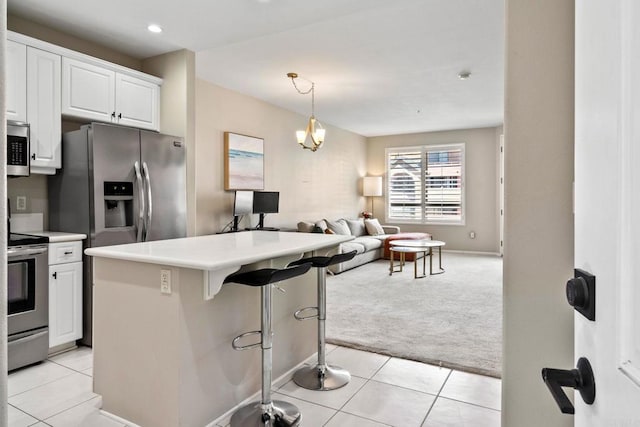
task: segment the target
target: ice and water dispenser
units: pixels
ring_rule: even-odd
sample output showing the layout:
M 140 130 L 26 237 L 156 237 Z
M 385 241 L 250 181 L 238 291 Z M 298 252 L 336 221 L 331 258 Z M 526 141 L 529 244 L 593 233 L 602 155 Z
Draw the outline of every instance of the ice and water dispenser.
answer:
M 133 182 L 118 182 L 108 181 L 104 183 L 104 208 L 105 228 L 133 226 Z

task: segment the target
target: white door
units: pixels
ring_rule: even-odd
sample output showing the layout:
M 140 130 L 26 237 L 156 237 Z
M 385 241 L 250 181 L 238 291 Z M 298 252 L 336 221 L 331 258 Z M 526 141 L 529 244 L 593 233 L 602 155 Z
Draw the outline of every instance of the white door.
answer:
M 63 58 L 62 63 L 62 114 L 92 120 L 107 122 L 115 121 L 115 72 L 95 65 L 68 58 Z
M 135 77 L 119 73 L 116 73 L 116 119 L 119 124 L 153 130 L 159 130 L 159 97 L 160 89 L 158 85 Z
M 49 346 L 52 347 L 71 342 L 82 338 L 82 262 L 53 265 L 49 267 L 49 282 L 50 286 L 49 293 Z
M 7 39 L 6 46 L 6 107 L 6 119 L 24 122 L 27 122 L 27 102 L 26 83 L 27 79 L 26 50 L 26 46 L 22 44 Z
M 579 427 L 592 426 L 640 426 L 640 168 L 640 82 L 638 75 L 640 68 L 640 3 L 636 0 L 591 0 L 576 1 L 575 164 L 575 266 L 596 275 L 595 322 L 575 313 L 575 358 L 585 357 L 590 361 L 595 377 L 596 395 L 593 405 L 586 405 L 576 391 L 575 400 L 575 425 Z
M 27 116 L 30 128 L 31 173 L 38 173 L 55 174 L 56 168 L 61 168 L 61 56 L 35 48 L 27 47 Z

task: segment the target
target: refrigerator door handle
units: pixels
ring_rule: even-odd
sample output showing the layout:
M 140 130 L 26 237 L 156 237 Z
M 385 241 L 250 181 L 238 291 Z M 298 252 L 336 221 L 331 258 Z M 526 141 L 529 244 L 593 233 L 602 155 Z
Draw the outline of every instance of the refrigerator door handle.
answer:
M 139 211 L 139 215 L 137 227 L 137 242 L 141 242 L 143 233 L 144 223 L 144 214 L 145 208 L 144 191 L 141 173 L 140 172 L 140 166 L 138 161 L 134 162 L 134 166 L 139 194 L 139 204 L 140 208 Z
M 143 162 L 143 170 L 145 178 L 146 183 L 147 201 L 147 213 L 145 225 L 145 230 L 144 241 L 148 240 L 147 239 L 147 235 L 149 231 L 152 218 L 153 211 L 152 204 L 152 193 L 150 179 L 150 175 L 148 167 L 146 162 Z

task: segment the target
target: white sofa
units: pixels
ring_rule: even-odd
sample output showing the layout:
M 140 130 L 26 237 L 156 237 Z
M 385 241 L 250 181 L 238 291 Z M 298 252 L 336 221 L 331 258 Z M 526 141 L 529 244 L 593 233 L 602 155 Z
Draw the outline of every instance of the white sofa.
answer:
M 355 237 L 354 240 L 340 244 L 338 248 L 330 251 L 325 255 L 330 256 L 337 253 L 345 253 L 356 250 L 356 255 L 352 260 L 338 264 L 329 267 L 329 271 L 336 274 L 378 259 L 383 256 L 384 248 L 384 242 L 387 237 L 400 232 L 400 228 L 396 226 L 390 226 L 380 225 L 381 230 L 370 223 L 366 227 L 364 219 L 341 219 L 334 221 L 323 219 L 315 222 L 307 221 L 302 221 L 298 223 L 298 232 L 312 232 L 351 235 Z

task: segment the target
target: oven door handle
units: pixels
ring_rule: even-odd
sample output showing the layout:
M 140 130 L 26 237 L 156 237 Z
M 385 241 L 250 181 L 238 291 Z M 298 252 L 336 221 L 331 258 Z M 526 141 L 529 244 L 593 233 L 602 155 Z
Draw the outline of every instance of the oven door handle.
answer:
M 25 256 L 38 255 L 46 252 L 47 248 L 45 247 L 43 248 L 38 248 L 26 249 L 22 248 L 18 249 L 14 249 L 8 248 L 7 253 L 8 258 L 21 256 Z

